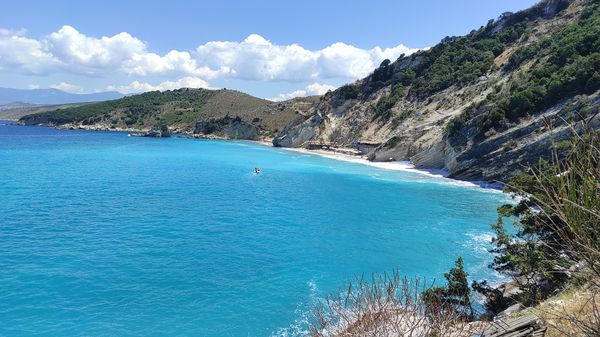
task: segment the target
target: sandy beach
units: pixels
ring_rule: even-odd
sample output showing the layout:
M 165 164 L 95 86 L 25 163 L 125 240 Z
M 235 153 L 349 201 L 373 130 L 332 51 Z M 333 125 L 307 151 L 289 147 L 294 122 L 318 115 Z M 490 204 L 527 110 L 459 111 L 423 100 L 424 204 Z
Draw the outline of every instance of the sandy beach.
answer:
M 409 161 L 374 162 L 369 160 L 364 156 L 359 156 L 324 150 L 311 150 L 299 148 L 283 148 L 283 149 L 301 153 L 313 154 L 332 159 L 341 160 L 375 167 L 388 170 L 402 171 L 406 171 L 418 173 L 436 177 L 444 178 L 448 176 L 448 172 L 440 169 L 421 169 L 417 168 Z
M 436 178 L 444 179 L 453 184 L 464 186 L 474 186 L 496 190 L 500 190 L 504 187 L 501 183 L 497 183 L 482 181 L 465 181 L 448 178 L 449 172 L 442 169 L 433 169 L 417 168 L 409 161 L 374 162 L 368 160 L 365 156 L 351 155 L 334 151 L 320 150 L 310 150 L 302 148 L 281 148 L 281 149 L 300 153 L 316 155 L 336 160 L 340 160 L 374 167 L 387 170 L 410 172 Z M 259 144 L 272 147 L 272 144 L 265 141 L 260 141 Z

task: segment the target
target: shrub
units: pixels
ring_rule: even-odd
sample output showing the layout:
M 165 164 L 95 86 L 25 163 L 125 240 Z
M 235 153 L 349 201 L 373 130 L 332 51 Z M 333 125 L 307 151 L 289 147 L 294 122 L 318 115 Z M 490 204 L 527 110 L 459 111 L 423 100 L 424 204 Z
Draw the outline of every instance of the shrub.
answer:
M 355 282 L 350 284 L 346 289 L 317 303 L 313 308 L 314 322 L 310 328 L 310 336 L 316 337 L 335 336 L 408 336 L 467 337 L 481 334 L 483 329 L 481 325 L 469 324 L 469 320 L 463 315 L 454 311 L 439 310 L 427 305 L 422 294 L 428 290 L 427 286 L 418 279 L 410 280 L 406 278 L 401 278 L 395 271 L 392 275 L 373 275 L 370 282 L 357 277 Z
M 354 99 L 358 98 L 359 92 L 358 88 L 354 85 L 350 84 L 349 85 L 345 85 L 339 88 L 338 92 L 341 97 L 345 99 Z
M 492 252 L 496 254 L 492 267 L 497 271 L 513 276 L 523 291 L 513 299 L 527 305 L 534 305 L 556 291 L 562 289 L 568 280 L 568 274 L 564 271 L 577 262 L 583 262 L 592 273 L 591 283 L 596 289 L 600 285 L 600 133 L 596 131 L 588 131 L 582 136 L 578 135 L 556 147 L 550 162 L 541 160 L 539 164 L 530 168 L 529 172 L 519 174 L 507 185 L 506 190 L 520 197 L 520 201 L 513 205 L 505 205 L 499 208 L 498 222 L 492 226 L 496 233 Z M 506 303 L 501 303 L 499 298 L 488 298 L 491 311 L 501 310 Z M 510 232 L 505 228 L 504 219 L 507 215 L 514 218 L 515 232 Z M 490 288 L 480 283 L 474 286 L 479 291 L 490 294 Z M 600 314 L 596 322 L 600 325 Z
M 451 312 L 462 315 L 471 319 L 474 317 L 474 310 L 470 298 L 470 288 L 467 279 L 468 274 L 465 272 L 462 258 L 458 257 L 453 268 L 448 272 L 443 275 L 448 283 L 444 286 L 427 289 L 423 294 L 424 301 L 429 311 L 438 311 L 442 310 Z

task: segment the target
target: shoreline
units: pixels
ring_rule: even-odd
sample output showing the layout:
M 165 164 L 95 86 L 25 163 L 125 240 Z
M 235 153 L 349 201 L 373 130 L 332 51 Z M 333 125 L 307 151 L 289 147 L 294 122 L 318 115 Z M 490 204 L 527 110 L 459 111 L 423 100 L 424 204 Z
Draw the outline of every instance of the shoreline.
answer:
M 374 162 L 367 160 L 363 155 L 352 155 L 335 151 L 321 150 L 312 150 L 301 148 L 276 147 L 267 139 L 254 140 L 234 139 L 206 136 L 194 136 L 190 133 L 177 133 L 172 136 L 190 139 L 200 139 L 230 141 L 241 141 L 248 142 L 276 149 L 280 149 L 298 153 L 315 155 L 326 158 L 354 163 L 391 171 L 399 171 L 420 174 L 435 178 L 447 179 L 461 185 L 502 191 L 504 185 L 500 183 L 496 183 L 484 181 L 468 181 L 449 178 L 449 172 L 442 169 L 437 169 L 417 168 L 409 161 Z M 127 129 L 116 129 L 92 127 L 73 127 L 71 124 L 66 127 L 43 125 L 38 126 L 67 130 L 97 131 L 112 132 L 140 132 L 139 130 Z M 11 122 L 12 125 L 20 125 L 10 120 L 4 120 Z
M 351 155 L 334 151 L 320 150 L 310 150 L 303 148 L 298 148 L 276 147 L 265 141 L 248 141 L 258 144 L 284 150 L 298 153 L 316 155 L 321 157 L 364 165 L 390 171 L 396 171 L 407 172 L 424 175 L 430 177 L 444 179 L 454 182 L 463 186 L 477 187 L 494 190 L 502 192 L 504 185 L 500 183 L 495 183 L 484 181 L 470 181 L 454 179 L 449 177 L 449 172 L 442 169 L 435 169 L 417 168 L 409 161 L 374 162 L 368 160 L 365 156 Z

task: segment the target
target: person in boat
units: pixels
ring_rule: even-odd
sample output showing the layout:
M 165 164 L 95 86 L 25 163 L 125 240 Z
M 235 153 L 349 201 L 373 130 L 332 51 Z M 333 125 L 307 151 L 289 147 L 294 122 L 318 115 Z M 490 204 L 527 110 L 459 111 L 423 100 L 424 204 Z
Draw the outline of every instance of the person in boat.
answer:
M 254 168 L 254 172 L 255 174 L 259 174 L 261 173 L 261 169 L 257 167 Z

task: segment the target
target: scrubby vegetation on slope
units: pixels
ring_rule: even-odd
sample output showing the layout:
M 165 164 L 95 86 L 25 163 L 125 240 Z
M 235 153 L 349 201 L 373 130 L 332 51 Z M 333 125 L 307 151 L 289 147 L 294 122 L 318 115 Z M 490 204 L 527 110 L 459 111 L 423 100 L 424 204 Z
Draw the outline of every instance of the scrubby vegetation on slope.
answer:
M 581 94 L 591 94 L 600 89 L 600 1 L 591 1 L 576 22 L 557 31 L 547 37 L 518 49 L 512 54 L 502 69 L 506 72 L 512 72 L 510 84 L 504 86 L 500 86 L 484 100 L 472 107 L 450 125 L 451 132 L 456 132 L 473 122 L 473 115 L 481 115 L 474 122 L 481 133 L 485 133 L 488 129 L 505 127 L 507 122 L 517 122 L 521 118 L 540 112 L 558 103 L 563 99 Z M 588 111 L 582 111 L 584 118 Z
M 492 20 L 487 25 L 464 36 L 444 38 L 441 43 L 426 51 L 422 51 L 407 57 L 402 56 L 395 62 L 401 66 L 395 68 L 389 60 L 385 60 L 359 87 L 355 85 L 348 85 L 339 89 L 340 95 L 346 98 L 364 97 L 381 88 L 387 86 L 392 86 L 392 94 L 384 99 L 385 103 L 377 107 L 379 112 L 389 110 L 400 98 L 399 92 L 406 87 L 406 95 L 415 99 L 423 99 L 452 86 L 458 87 L 471 83 L 488 73 L 494 65 L 494 60 L 516 41 L 528 33 L 528 23 L 544 16 L 543 6 L 535 6 L 530 9 L 514 14 L 508 14 L 501 19 L 502 27 Z M 557 6 L 557 11 L 563 11 L 568 5 L 569 1 L 561 1 Z

